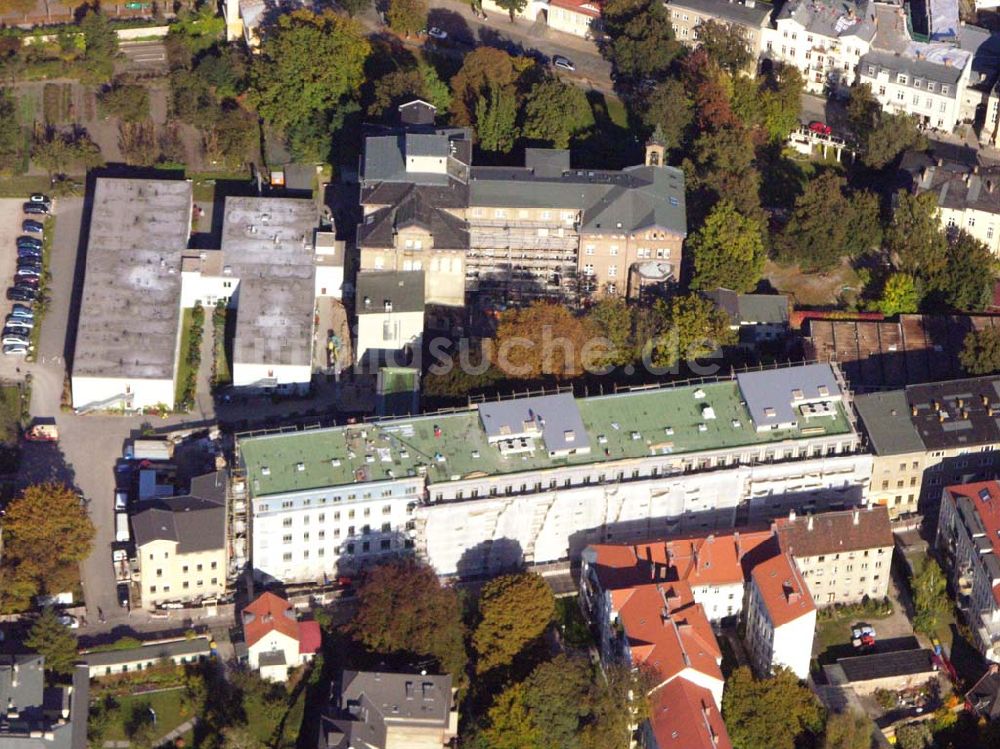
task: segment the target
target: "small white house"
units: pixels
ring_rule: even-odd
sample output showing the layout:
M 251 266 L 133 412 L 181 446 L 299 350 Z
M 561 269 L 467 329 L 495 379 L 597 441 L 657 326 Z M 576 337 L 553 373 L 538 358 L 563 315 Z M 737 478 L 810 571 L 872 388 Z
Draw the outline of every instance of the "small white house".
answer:
M 243 629 L 249 667 L 260 671 L 262 678 L 273 681 L 286 681 L 289 668 L 311 661 L 321 644 L 321 634 L 319 624 L 314 621 L 298 621 L 294 610 L 289 602 L 270 592 L 265 592 L 246 607 L 242 613 Z
M 816 618 L 816 607 L 796 565 L 786 552 L 755 566 L 752 572 L 748 598 L 746 628 L 746 642 L 752 663 L 758 674 L 770 674 L 775 668 L 783 666 L 789 668 L 801 679 L 808 678 Z
M 419 351 L 424 329 L 424 271 L 364 271 L 357 275 L 356 308 L 356 354 L 358 363 L 372 363 L 391 358 L 390 364 L 404 364 L 403 358 L 411 351 Z

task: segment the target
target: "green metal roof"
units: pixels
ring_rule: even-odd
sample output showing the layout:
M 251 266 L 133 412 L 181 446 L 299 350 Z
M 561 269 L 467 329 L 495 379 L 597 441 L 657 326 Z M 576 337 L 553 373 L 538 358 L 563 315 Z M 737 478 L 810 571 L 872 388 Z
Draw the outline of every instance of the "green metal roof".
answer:
M 735 381 L 642 391 L 575 400 L 587 434 L 575 442 L 580 446 L 575 453 L 550 457 L 539 441 L 534 452 L 504 456 L 488 441 L 477 410 L 390 420 L 317 430 L 243 437 L 238 441 L 253 496 L 261 496 L 312 489 L 386 480 L 425 473 L 430 484 L 481 474 L 488 475 L 514 474 L 559 466 L 603 463 L 652 455 L 680 454 L 800 439 L 817 435 L 851 433 L 851 427 L 841 404 L 837 403 L 835 417 L 811 420 L 802 428 L 761 432 L 755 431 Z M 714 411 L 715 418 L 705 418 L 707 405 Z

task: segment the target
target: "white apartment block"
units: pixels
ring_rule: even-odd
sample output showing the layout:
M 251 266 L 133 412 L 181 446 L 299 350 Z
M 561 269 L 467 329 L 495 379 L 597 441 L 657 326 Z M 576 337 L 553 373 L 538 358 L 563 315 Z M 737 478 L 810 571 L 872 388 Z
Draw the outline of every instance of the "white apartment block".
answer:
M 854 83 L 860 59 L 869 52 L 876 30 L 872 2 L 864 0 L 835 3 L 828 0 L 790 0 L 777 13 L 773 27 L 765 30 L 763 56 L 793 65 L 802 71 L 807 91 L 818 94 L 845 89 Z
M 913 45 L 915 50 L 906 55 L 874 50 L 863 56 L 859 68 L 859 82 L 868 84 L 877 100 L 886 111 L 914 116 L 922 126 L 950 132 L 962 121 L 962 104 L 971 71 L 972 55 L 964 50 L 944 45 Z
M 775 667 L 785 666 L 802 679 L 808 678 L 812 647 L 816 621 L 816 609 L 809 591 L 795 563 L 786 552 L 757 565 L 752 571 L 747 599 L 746 638 L 747 649 L 757 674 L 765 675 L 771 673 Z
M 798 510 L 840 509 L 861 504 L 871 473 L 871 456 L 862 452 L 837 371 L 825 364 L 755 372 L 716 382 L 580 399 L 564 394 L 485 403 L 467 410 L 293 433 L 240 437 L 238 481 L 245 480 L 252 507 L 252 563 L 261 574 L 289 582 L 323 580 L 382 555 L 412 548 L 444 574 L 470 575 L 574 557 L 588 544 L 684 530 L 705 531 L 732 527 L 738 506 L 748 504 L 752 521 L 765 521 Z

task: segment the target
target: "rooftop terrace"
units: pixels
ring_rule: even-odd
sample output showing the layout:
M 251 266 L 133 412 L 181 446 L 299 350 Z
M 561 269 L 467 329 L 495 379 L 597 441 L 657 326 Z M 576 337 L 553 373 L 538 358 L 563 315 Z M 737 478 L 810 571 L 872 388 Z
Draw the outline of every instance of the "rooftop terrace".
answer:
M 491 444 L 477 409 L 302 432 L 241 437 L 242 458 L 255 496 L 424 475 L 431 484 L 481 475 L 513 474 L 567 465 L 595 464 L 654 455 L 675 455 L 796 440 L 814 436 L 852 433 L 852 427 L 840 403 L 834 403 L 832 416 L 803 423 L 801 427 L 760 432 L 755 431 L 735 380 L 713 383 L 624 393 L 573 400 L 586 433 L 573 441 L 590 449 L 549 454 L 541 439 L 515 437 L 508 445 Z

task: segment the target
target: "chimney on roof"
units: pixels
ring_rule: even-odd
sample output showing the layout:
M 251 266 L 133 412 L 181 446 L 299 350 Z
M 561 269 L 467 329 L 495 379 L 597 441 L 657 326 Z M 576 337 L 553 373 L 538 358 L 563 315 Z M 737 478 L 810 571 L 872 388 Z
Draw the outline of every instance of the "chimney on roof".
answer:
M 942 167 L 944 164 L 944 159 L 939 157 L 936 161 L 936 163 L 938 167 Z
M 792 508 L 789 512 L 788 518 L 789 522 L 795 522 L 796 518 L 796 513 L 794 508 Z
M 814 528 L 814 519 L 812 514 L 807 516 L 807 530 L 811 532 Z
M 916 405 L 917 404 L 915 404 L 911 406 L 911 415 L 915 418 L 918 414 L 918 409 Z
M 853 516 L 852 521 L 855 526 L 859 525 L 860 517 L 860 509 L 855 508 L 853 512 Z

